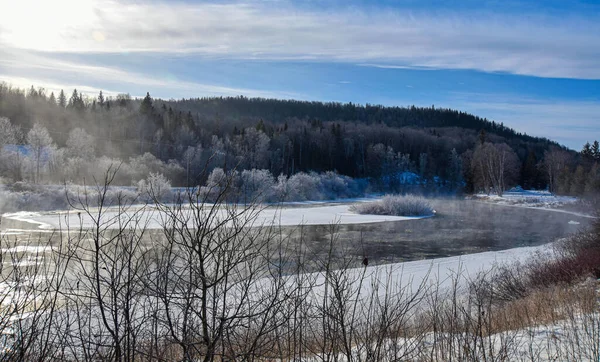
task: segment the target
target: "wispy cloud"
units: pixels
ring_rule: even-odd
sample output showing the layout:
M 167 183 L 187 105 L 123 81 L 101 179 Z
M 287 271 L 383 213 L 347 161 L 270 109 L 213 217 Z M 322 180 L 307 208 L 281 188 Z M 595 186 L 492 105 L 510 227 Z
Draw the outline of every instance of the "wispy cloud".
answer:
M 214 95 L 234 96 L 241 95 L 271 98 L 302 98 L 301 94 L 290 92 L 275 92 L 256 89 L 232 87 L 168 78 L 162 78 L 150 73 L 133 72 L 114 67 L 90 65 L 67 61 L 47 55 L 41 55 L 36 52 L 21 50 L 4 51 L 0 60 L 0 80 L 21 87 L 40 86 L 52 91 L 62 89 L 69 90 L 75 88 L 89 92 L 97 93 L 101 88 L 97 84 L 112 84 L 115 90 L 109 92 L 117 94 L 119 89 L 123 92 L 128 92 L 132 89 L 143 89 L 138 95 L 142 95 L 150 88 L 160 90 L 159 96 L 171 98 L 176 95 L 180 97 Z
M 523 16 L 502 17 L 484 13 L 414 13 L 385 9 L 341 9 L 335 12 L 300 9 L 287 2 L 209 3 L 158 2 L 147 3 L 85 0 L 61 0 L 51 2 L 44 17 L 31 19 L 32 0 L 10 1 L 0 0 L 3 11 L 0 17 L 0 42 L 7 46 L 55 52 L 134 52 L 181 53 L 203 56 L 251 59 L 310 60 L 359 63 L 364 65 L 391 68 L 472 69 L 489 72 L 504 72 L 545 77 L 600 79 L 600 25 L 596 19 Z
M 115 96 L 122 92 L 113 90 L 96 88 L 97 87 L 83 85 L 79 83 L 57 82 L 56 80 L 48 79 L 31 78 L 23 77 L 4 76 L 0 75 L 0 81 L 9 84 L 9 85 L 23 89 L 27 89 L 32 86 L 37 89 L 42 88 L 45 90 L 48 96 L 52 92 L 57 96 L 62 89 L 69 96 L 71 91 L 75 89 L 87 96 L 92 97 L 96 97 L 101 89 L 105 96 Z
M 600 125 L 597 120 L 600 113 L 600 103 L 595 101 L 573 101 L 538 99 L 523 97 L 518 99 L 509 95 L 492 95 L 462 94 L 452 102 L 453 106 L 472 112 L 504 124 L 519 131 L 530 135 L 549 138 L 578 151 L 585 142 L 592 141 L 599 138 L 600 132 Z

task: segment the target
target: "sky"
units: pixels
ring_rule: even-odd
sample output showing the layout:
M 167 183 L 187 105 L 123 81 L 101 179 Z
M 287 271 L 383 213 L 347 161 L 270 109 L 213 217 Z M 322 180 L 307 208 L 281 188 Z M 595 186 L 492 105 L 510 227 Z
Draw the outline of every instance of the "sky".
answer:
M 154 97 L 170 99 L 210 96 L 245 96 L 406 106 L 410 105 L 444 107 L 462 110 L 499 122 L 530 135 L 547 137 L 578 151 L 586 141 L 600 139 L 600 1 L 582 0 L 505 1 L 495 0 L 300 0 L 228 1 L 0 0 L 0 80 L 19 87 L 43 87 L 50 91 L 64 89 L 67 94 L 75 88 L 92 96 L 103 90 L 105 94 L 129 93 L 134 96 L 143 96 L 148 92 Z

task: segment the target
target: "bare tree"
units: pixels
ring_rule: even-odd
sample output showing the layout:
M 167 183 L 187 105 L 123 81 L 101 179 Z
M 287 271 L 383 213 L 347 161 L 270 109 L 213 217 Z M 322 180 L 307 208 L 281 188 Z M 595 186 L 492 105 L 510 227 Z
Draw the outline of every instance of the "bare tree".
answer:
M 256 223 L 256 217 L 263 207 L 255 202 L 249 202 L 244 205 L 225 204 L 233 179 L 230 175 L 205 193 L 188 192 L 180 196 L 184 202 L 171 206 L 159 203 L 154 205 L 160 210 L 162 217 L 164 244 L 156 255 L 156 277 L 149 284 L 148 289 L 159 299 L 160 311 L 157 316 L 160 328 L 166 330 L 169 336 L 169 341 L 179 346 L 184 361 L 199 360 L 212 361 L 216 358 L 229 360 L 246 359 L 252 360 L 264 344 L 263 340 L 285 320 L 279 314 L 286 299 L 288 287 L 278 266 L 271 264 L 272 256 L 278 249 L 273 247 L 273 236 L 272 229 Z M 208 194 L 213 196 L 213 202 L 207 203 Z
M 479 181 L 479 185 L 487 192 L 494 191 L 498 196 L 502 196 L 503 193 L 514 180 L 518 169 L 519 162 L 517 157 L 513 150 L 506 144 L 492 144 L 486 142 L 476 148 L 473 155 L 472 164 Z
M 79 233 L 69 241 L 71 248 L 77 250 L 77 256 L 71 264 L 70 272 L 78 277 L 69 281 L 70 304 L 78 318 L 71 331 L 75 354 L 80 353 L 87 359 L 107 359 L 117 361 L 134 361 L 140 357 L 140 339 L 148 337 L 142 334 L 148 322 L 146 313 L 151 312 L 142 287 L 142 282 L 149 268 L 146 256 L 149 249 L 143 242 L 149 220 L 143 217 L 144 206 L 133 208 L 130 201 L 126 201 L 117 195 L 116 200 L 110 200 L 107 196 L 110 185 L 119 167 L 108 170 L 102 180 L 93 187 L 83 189 L 76 199 L 70 200 L 73 208 L 90 222 L 90 227 L 79 226 Z M 111 206 L 114 214 L 107 211 Z
M 549 150 L 545 151 L 544 155 L 543 164 L 545 168 L 547 174 L 548 180 L 548 188 L 550 192 L 555 193 L 558 189 L 559 178 L 562 173 L 566 171 L 569 164 L 570 164 L 571 158 L 570 154 L 566 151 L 555 147 Z

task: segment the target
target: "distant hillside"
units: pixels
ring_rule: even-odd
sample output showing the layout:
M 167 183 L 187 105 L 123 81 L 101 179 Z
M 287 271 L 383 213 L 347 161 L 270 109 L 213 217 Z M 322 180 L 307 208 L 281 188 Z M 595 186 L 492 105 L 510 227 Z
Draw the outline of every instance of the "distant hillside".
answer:
M 173 100 L 153 99 L 149 94 L 143 99 L 132 99 L 129 95 L 86 97 L 75 90 L 70 93 L 50 94 L 42 89 L 21 90 L 0 82 L 0 117 L 6 117 L 23 131 L 15 142 L 22 145 L 28 141 L 26 135 L 36 122 L 45 128 L 58 148 L 67 148 L 82 142 L 68 139 L 75 137 L 70 131 L 80 127 L 79 137 L 90 136 L 95 157 L 106 156 L 144 165 L 134 167 L 138 176 L 148 171 L 167 172 L 175 185 L 205 182 L 206 172 L 218 167 L 249 169 L 267 169 L 275 176 L 314 171 L 318 172 L 333 171 L 356 178 L 368 178 L 386 187 L 394 180 L 393 175 L 408 171 L 418 174 L 421 179 L 430 180 L 436 177 L 446 180 L 454 180 L 453 187 L 466 184 L 468 191 L 478 187 L 477 173 L 472 169 L 474 152 L 483 143 L 506 145 L 516 160 L 508 184 L 520 184 L 526 187 L 542 187 L 546 185 L 545 174 L 538 169 L 545 153 L 551 148 L 560 148 L 558 144 L 547 139 L 528 136 L 496 122 L 460 111 L 448 109 L 411 107 L 394 107 L 238 97 L 216 97 Z M 175 166 L 185 170 L 185 174 L 173 171 Z M 79 170 L 73 174 L 79 177 L 87 173 Z M 161 168 L 160 163 L 170 166 Z
M 525 141 L 548 142 L 548 140 L 530 136 L 516 131 L 503 125 L 468 113 L 450 109 L 432 107 L 428 108 L 416 107 L 391 107 L 379 105 L 359 105 L 351 103 L 324 102 L 268 99 L 262 98 L 224 97 L 194 98 L 164 102 L 173 108 L 205 117 L 222 118 L 226 120 L 238 121 L 243 120 L 257 122 L 262 119 L 266 122 L 280 123 L 291 118 L 306 120 L 318 120 L 322 122 L 338 122 L 342 121 L 359 122 L 369 124 L 384 124 L 391 127 L 419 127 L 423 128 L 438 127 L 459 127 L 478 131 L 483 130 L 503 137 L 510 138 L 516 137 Z

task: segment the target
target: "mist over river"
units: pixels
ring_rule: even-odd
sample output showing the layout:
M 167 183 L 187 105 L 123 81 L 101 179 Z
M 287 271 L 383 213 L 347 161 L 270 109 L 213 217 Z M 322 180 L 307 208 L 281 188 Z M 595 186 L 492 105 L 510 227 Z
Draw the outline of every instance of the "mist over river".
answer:
M 282 235 L 288 236 L 288 249 L 301 243 L 306 247 L 305 252 L 320 258 L 329 252 L 332 231 L 335 231 L 333 253 L 341 258 L 347 258 L 357 265 L 367 256 L 372 264 L 391 263 L 451 256 L 545 244 L 581 230 L 591 223 L 591 218 L 555 210 L 500 205 L 472 200 L 448 199 L 430 199 L 436 213 L 434 217 L 418 219 L 403 218 L 393 221 L 386 221 L 386 217 L 366 217 L 364 222 L 355 222 L 354 216 L 343 211 L 342 203 L 291 207 L 285 206 L 286 213 L 310 213 L 312 217 L 323 221 L 321 225 L 316 225 L 314 220 L 307 225 L 299 226 L 297 222 L 289 222 L 281 227 Z M 52 245 L 60 244 L 60 233 L 52 233 L 50 229 L 41 230 L 38 224 L 4 217 L 2 223 L 3 235 L 17 245 L 31 245 L 36 240 L 42 245 L 47 238 L 52 238 Z M 161 228 L 147 231 L 147 239 L 160 240 L 162 233 Z M 56 212 L 42 214 L 39 220 L 59 219 Z M 340 213 L 328 215 L 327 210 Z M 297 218 L 307 220 L 306 214 Z M 275 213 L 274 209 L 269 207 L 268 212 Z M 333 220 L 342 221 L 334 225 Z M 370 222 L 373 220 L 385 220 L 378 222 Z
M 518 247 L 540 245 L 557 240 L 584 228 L 590 224 L 593 219 L 549 209 L 508 206 L 469 200 L 443 199 L 430 200 L 437 214 L 431 218 L 363 224 L 339 225 L 337 239 L 344 250 L 340 251 L 340 255 L 350 256 L 360 260 L 364 257 L 368 257 L 370 262 L 387 263 L 452 256 L 489 251 L 495 251 Z M 315 249 L 325 254 L 330 238 L 331 226 L 309 226 L 303 226 L 304 239 Z

